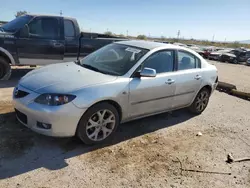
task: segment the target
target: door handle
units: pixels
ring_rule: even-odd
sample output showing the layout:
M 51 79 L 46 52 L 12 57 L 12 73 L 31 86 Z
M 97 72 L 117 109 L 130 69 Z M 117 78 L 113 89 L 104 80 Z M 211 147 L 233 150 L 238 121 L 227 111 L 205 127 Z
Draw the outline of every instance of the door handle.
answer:
M 170 85 L 171 84 L 175 82 L 176 81 L 172 79 L 168 79 L 165 83 Z
M 53 46 L 56 47 L 62 47 L 64 45 L 60 43 L 53 43 Z
M 202 76 L 200 75 L 196 75 L 195 78 L 197 80 L 201 79 Z

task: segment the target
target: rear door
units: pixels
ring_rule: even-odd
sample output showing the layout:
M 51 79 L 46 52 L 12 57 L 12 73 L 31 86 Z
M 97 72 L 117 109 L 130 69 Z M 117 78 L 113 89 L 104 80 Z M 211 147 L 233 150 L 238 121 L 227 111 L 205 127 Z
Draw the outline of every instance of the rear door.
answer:
M 62 18 L 58 17 L 36 17 L 28 24 L 29 28 L 29 36 L 24 36 L 26 37 L 20 36 L 17 40 L 17 50 L 20 64 L 37 65 L 43 65 L 55 63 L 63 62 L 64 54 L 64 44 L 63 31 L 61 30 Z
M 194 98 L 199 90 L 201 86 L 203 77 L 202 78 L 201 63 L 200 59 L 188 51 L 180 50 L 177 52 L 177 58 L 178 60 L 176 69 L 177 69 L 178 78 L 176 80 L 176 85 L 175 96 L 174 100 L 173 105 L 174 108 L 178 108 L 186 106 L 191 103 Z

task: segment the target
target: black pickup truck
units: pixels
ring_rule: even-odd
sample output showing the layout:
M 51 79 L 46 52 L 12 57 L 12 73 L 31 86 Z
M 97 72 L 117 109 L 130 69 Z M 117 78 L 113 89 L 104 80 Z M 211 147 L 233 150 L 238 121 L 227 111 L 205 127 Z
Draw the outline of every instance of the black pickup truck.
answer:
M 79 26 L 76 19 L 67 17 L 44 15 L 32 15 L 28 14 L 17 18 L 5 24 L 0 27 L 0 80 L 8 80 L 11 75 L 11 65 L 44 65 L 77 60 L 78 58 L 83 57 L 107 44 L 120 40 L 128 40 L 95 33 L 86 33 L 80 32 Z

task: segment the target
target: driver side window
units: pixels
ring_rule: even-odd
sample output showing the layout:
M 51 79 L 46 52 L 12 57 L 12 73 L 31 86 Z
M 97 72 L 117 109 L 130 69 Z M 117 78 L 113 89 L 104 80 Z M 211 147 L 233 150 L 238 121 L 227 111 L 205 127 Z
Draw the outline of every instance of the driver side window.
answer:
M 35 37 L 47 39 L 55 39 L 59 38 L 60 34 L 59 23 L 57 18 L 36 18 L 38 19 L 34 19 L 29 25 L 29 29 L 30 37 Z
M 155 69 L 157 74 L 162 73 L 168 72 L 172 72 L 174 67 L 174 52 L 171 50 L 165 50 L 167 51 L 163 51 L 157 52 L 153 54 L 148 58 L 144 61 L 144 63 L 143 67 L 146 68 L 150 68 Z

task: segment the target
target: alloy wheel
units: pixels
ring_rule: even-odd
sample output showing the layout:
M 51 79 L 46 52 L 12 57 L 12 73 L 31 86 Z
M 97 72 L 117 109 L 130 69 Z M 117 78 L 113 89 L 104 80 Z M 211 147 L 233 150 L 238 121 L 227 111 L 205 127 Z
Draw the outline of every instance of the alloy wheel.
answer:
M 108 137 L 113 131 L 115 127 L 116 121 L 115 115 L 110 110 L 104 109 L 105 110 L 100 110 L 94 113 L 89 119 L 87 123 L 86 129 L 86 133 L 89 139 L 93 141 L 101 141 Z
M 195 106 L 197 110 L 198 111 L 200 112 L 204 110 L 206 107 L 208 103 L 209 99 L 209 94 L 205 91 L 203 91 L 198 95 L 197 100 Z

